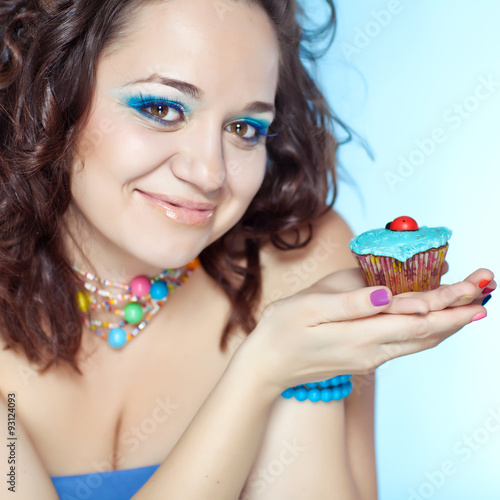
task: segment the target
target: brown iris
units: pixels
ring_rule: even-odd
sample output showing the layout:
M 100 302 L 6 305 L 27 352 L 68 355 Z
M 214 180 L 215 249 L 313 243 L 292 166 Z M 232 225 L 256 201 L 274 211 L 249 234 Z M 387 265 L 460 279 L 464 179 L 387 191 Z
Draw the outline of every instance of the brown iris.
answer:
M 163 118 L 168 114 L 169 108 L 168 106 L 161 105 L 158 105 L 151 107 L 151 113 L 154 117 L 159 118 Z
M 248 131 L 248 125 L 245 123 L 238 122 L 240 123 L 234 123 L 230 125 L 230 131 L 234 133 L 241 137 L 244 137 Z

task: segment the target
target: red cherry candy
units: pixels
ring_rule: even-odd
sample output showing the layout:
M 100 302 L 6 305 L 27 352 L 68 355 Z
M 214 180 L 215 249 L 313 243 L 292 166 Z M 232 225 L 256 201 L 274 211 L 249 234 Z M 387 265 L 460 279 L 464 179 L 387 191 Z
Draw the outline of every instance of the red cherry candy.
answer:
M 417 222 L 413 218 L 406 216 L 401 216 L 393 220 L 389 227 L 390 230 L 397 231 L 414 231 L 419 229 Z

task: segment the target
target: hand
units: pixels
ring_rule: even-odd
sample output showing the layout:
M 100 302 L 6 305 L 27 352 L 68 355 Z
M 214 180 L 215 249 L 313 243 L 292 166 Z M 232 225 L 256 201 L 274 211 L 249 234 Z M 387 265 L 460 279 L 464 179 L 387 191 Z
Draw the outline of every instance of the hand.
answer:
M 387 287 L 366 287 L 358 269 L 350 269 L 328 275 L 310 287 L 292 296 L 272 303 L 266 307 L 258 324 L 243 346 L 253 359 L 254 371 L 279 392 L 294 385 L 324 380 L 342 374 L 360 374 L 369 373 L 388 360 L 434 347 L 474 319 L 480 319 L 487 311 L 477 302 L 483 297 L 479 282 L 492 280 L 493 275 L 490 270 L 480 269 L 461 282 L 451 285 L 444 285 L 433 291 L 404 293 L 394 297 Z M 491 281 L 487 287 L 497 286 Z
M 440 310 L 446 307 L 454 307 L 461 306 L 473 303 L 477 304 L 481 304 L 487 295 L 494 291 L 497 286 L 492 271 L 485 269 L 479 269 L 463 280 L 464 285 L 459 283 L 454 285 L 443 285 L 425 295 L 431 310 Z M 410 297 L 414 296 L 419 292 L 408 292 L 399 296 Z M 447 265 L 444 271 L 447 272 Z

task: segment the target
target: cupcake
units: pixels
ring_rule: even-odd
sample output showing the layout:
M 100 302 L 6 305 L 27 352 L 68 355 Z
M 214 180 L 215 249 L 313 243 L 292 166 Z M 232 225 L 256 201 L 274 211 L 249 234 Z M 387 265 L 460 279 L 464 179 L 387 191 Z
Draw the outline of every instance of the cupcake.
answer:
M 367 286 L 381 285 L 389 287 L 394 294 L 412 291 L 420 291 L 433 289 L 439 287 L 442 267 L 448 248 L 448 241 L 452 234 L 451 230 L 445 227 L 419 227 L 416 221 L 410 217 L 402 216 L 387 224 L 385 228 L 371 230 L 363 233 L 350 241 L 349 247 L 356 258 L 364 276 Z

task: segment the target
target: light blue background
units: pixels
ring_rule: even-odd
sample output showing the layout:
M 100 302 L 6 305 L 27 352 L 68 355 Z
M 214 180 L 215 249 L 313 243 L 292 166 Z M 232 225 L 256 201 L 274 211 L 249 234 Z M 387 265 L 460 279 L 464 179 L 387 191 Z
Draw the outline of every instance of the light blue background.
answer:
M 334 45 L 322 61 L 319 70 L 321 86 L 337 114 L 369 143 L 376 160 L 370 160 L 357 141 L 340 149 L 340 161 L 358 187 L 342 182 L 336 207 L 357 233 L 384 225 L 398 215 L 411 215 L 422 225 L 450 227 L 453 231 L 448 258 L 451 271 L 442 279 L 445 284 L 462 279 L 479 267 L 487 267 L 499 273 L 498 258 L 499 238 L 498 201 L 500 137 L 500 1 L 484 0 L 474 2 L 418 0 L 337 0 L 338 30 Z M 376 433 L 379 470 L 380 500 L 496 500 L 500 499 L 500 338 L 498 298 L 493 297 L 487 307 L 489 317 L 469 326 L 433 350 L 397 359 L 381 366 L 377 374 Z M 435 133 L 441 142 L 433 147 L 427 142 L 427 153 L 419 153 L 417 141 L 429 141 Z M 321 15 L 320 1 L 303 1 L 309 12 Z M 398 173 L 401 157 L 418 165 Z M 480 100 L 473 97 L 484 80 L 494 83 L 479 89 Z M 456 106 L 466 107 L 462 118 Z

